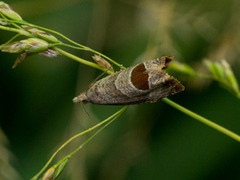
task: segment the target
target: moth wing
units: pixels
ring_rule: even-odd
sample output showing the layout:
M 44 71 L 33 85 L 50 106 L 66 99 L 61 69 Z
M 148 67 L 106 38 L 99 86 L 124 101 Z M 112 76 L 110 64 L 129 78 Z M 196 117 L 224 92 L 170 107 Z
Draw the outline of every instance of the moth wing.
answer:
M 154 102 L 158 101 L 163 98 L 173 95 L 184 90 L 184 86 L 176 79 L 175 78 L 170 76 L 165 82 L 163 82 L 157 87 L 154 90 L 150 92 L 148 98 L 148 102 Z

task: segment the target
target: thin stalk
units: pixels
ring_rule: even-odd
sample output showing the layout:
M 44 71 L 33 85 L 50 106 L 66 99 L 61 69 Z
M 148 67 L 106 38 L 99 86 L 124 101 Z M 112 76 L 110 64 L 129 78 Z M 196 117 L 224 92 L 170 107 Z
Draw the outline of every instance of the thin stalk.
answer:
M 31 24 L 30 25 L 43 30 L 59 35 L 59 36 L 75 45 L 80 47 L 84 49 L 83 50 L 89 51 L 101 56 L 108 60 L 114 64 L 120 67 L 121 67 L 123 66 L 110 58 L 103 54 L 88 47 L 78 43 L 70 39 L 64 35 L 56 31 L 46 28 L 45 28 Z
M 18 34 L 14 36 L 13 36 L 10 40 L 0 46 L 0 50 L 8 44 L 21 35 L 22 34 Z
M 216 77 L 213 77 L 213 80 L 218 81 L 221 85 L 221 83 L 227 87 L 235 93 L 236 93 L 236 95 L 239 99 L 240 95 L 240 91 L 237 89 L 236 89 L 228 82 Z
M 18 29 L 5 26 L 0 25 L 0 29 L 8 31 L 15 32 L 20 34 L 20 30 Z
M 11 22 L 11 23 L 14 27 L 18 29 L 23 29 L 21 27 L 14 22 Z M 8 20 L 2 13 L 1 15 L 3 19 L 1 20 L 7 21 Z
M 97 64 L 86 60 L 76 56 L 57 47 L 53 47 L 53 49 L 57 51 L 63 55 L 64 55 L 70 58 L 71 59 L 72 59 L 85 65 L 98 69 L 105 72 L 105 71 L 109 74 L 110 74 L 114 73 L 110 71 L 104 68 L 103 68 Z
M 123 107 L 125 108 L 124 111 L 123 111 L 112 119 L 112 120 L 107 123 L 95 133 L 83 143 L 75 150 L 71 153 L 69 154 L 69 158 L 72 156 L 81 149 L 89 142 L 98 134 L 105 128 L 109 125 L 116 119 L 126 110 L 127 106 Z
M 53 47 L 53 49 L 57 51 L 63 55 L 69 57 L 69 58 L 81 63 L 88 66 L 98 69 L 102 70 L 104 69 L 100 67 L 96 64 L 81 58 L 74 55 L 61 49 L 57 47 Z
M 200 73 L 196 73 L 196 77 L 203 78 L 203 79 L 207 79 L 214 80 L 220 83 L 221 84 L 225 85 L 227 87 L 235 93 L 238 95 L 236 96 L 240 96 L 240 91 L 236 89 L 233 87 L 232 86 L 230 83 L 225 80 L 219 78 L 211 75 L 205 75 Z
M 92 52 L 103 57 L 111 62 L 116 65 L 120 67 L 121 67 L 123 66 L 110 58 L 103 54 L 88 47 L 78 43 L 70 39 L 64 35 L 60 33 L 53 30 L 49 29 L 34 25 L 31 25 L 36 27 L 38 28 L 46 31 L 51 32 L 58 35 L 68 41 L 77 46 L 78 46 L 84 50 Z
M 84 50 L 84 48 L 75 46 L 69 44 L 63 43 L 60 44 L 60 45 L 68 47 L 74 49 L 80 50 Z
M 222 133 L 239 142 L 240 142 L 240 136 L 237 134 L 217 124 L 197 114 L 189 110 L 174 102 L 167 98 L 164 98 L 163 101 L 180 111 L 197 120 L 212 128 L 217 130 L 218 131 Z
M 91 136 L 83 143 L 81 145 L 68 155 L 66 156 L 62 159 L 56 164 L 54 165 L 57 166 L 63 162 L 61 161 L 67 160 L 65 159 L 69 159 L 80 150 L 89 142 L 97 135 L 109 125 L 119 117 L 124 111 L 120 114 L 119 114 L 113 118 L 113 119 L 108 122 L 101 128 L 95 133 Z
M 17 21 L 13 20 L 3 19 L 5 21 L 13 23 L 13 22 L 16 23 L 22 24 L 37 28 L 53 33 L 59 36 L 73 44 L 79 47 L 83 50 L 89 51 L 101 56 L 121 68 L 125 69 L 125 67 L 123 67 L 123 66 L 112 59 L 103 54 L 88 47 L 78 43 L 70 39 L 64 35 L 56 31 L 46 28 L 32 24 L 25 21 Z
M 73 140 L 97 128 L 103 124 L 108 122 L 109 121 L 110 121 L 115 117 L 121 114 L 126 110 L 128 106 L 126 106 L 124 107 L 106 119 L 102 121 L 94 126 L 82 132 L 77 134 L 69 139 L 62 145 L 58 148 L 50 158 L 46 164 L 44 166 L 32 179 L 33 180 L 37 179 L 42 172 L 47 168 L 59 151 L 60 151 L 68 144 Z
M 212 80 L 216 81 L 221 84 L 222 84 L 228 88 L 235 93 L 236 93 L 236 97 L 239 98 L 240 98 L 240 91 L 232 86 L 230 83 L 225 80 L 219 78 L 211 75 L 207 75 L 197 72 L 193 73 L 195 74 L 187 74 L 190 76 L 204 79 L 208 80 Z M 173 70 L 175 69 L 173 68 L 172 68 Z

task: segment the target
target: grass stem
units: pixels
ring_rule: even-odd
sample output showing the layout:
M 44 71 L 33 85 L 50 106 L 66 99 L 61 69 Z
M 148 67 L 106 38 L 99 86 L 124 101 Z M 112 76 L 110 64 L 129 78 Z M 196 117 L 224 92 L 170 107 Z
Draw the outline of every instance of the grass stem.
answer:
M 124 107 L 112 115 L 108 117 L 108 118 L 104 120 L 92 127 L 82 132 L 77 134 L 69 139 L 57 149 L 44 166 L 31 180 L 36 180 L 46 169 L 52 161 L 53 159 L 58 153 L 60 151 L 73 140 L 89 132 L 110 121 L 110 123 L 112 119 L 113 120 L 120 115 L 126 110 L 128 106 L 126 106 Z M 79 147 L 77 151 L 76 150 L 71 153 L 70 155 L 73 155 L 75 151 L 76 153 L 80 148 L 81 150 L 81 146 L 83 146 L 100 132 L 98 130 L 96 135 L 96 133 L 86 141 Z
M 174 102 L 167 98 L 164 98 L 163 101 L 180 111 L 195 119 L 212 128 L 217 130 L 218 131 L 222 133 L 239 142 L 240 142 L 240 136 L 237 134 L 217 124 L 197 114 L 189 110 Z

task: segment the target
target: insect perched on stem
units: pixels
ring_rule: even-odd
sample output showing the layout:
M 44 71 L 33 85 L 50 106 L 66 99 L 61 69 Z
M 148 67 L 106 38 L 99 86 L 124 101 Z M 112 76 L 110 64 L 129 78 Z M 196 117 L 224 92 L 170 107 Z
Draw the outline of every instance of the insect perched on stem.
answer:
M 163 98 L 177 93 L 184 90 L 184 87 L 179 81 L 162 70 L 166 69 L 174 56 L 165 56 L 160 58 L 142 63 L 136 65 L 120 71 L 115 73 L 95 82 L 89 89 L 73 99 L 75 103 L 81 102 L 85 103 L 89 102 L 94 104 L 109 105 L 126 105 L 146 103 L 153 103 L 158 101 Z

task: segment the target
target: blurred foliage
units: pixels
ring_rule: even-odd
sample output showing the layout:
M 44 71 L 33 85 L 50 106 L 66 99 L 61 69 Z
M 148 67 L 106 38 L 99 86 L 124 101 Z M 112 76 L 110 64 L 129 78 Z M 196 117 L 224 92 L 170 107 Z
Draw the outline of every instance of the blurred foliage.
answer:
M 8 141 L 1 129 L 0 130 L 0 179 L 12 180 L 16 180 L 19 179 L 19 175 L 16 171 L 12 166 L 11 163 L 12 163 L 14 158 L 12 154 L 6 146 L 8 145 Z
M 239 63 L 240 47 L 240 0 L 202 0 L 198 1 L 186 0 L 135 0 L 131 1 L 123 0 L 58 0 L 9 0 L 8 2 L 25 19 L 30 22 L 59 31 L 74 40 L 102 52 L 127 67 L 138 62 L 166 55 L 174 54 L 176 59 L 187 64 L 203 73 L 207 70 L 201 65 L 204 58 L 217 61 L 224 59 L 232 66 L 236 79 L 240 79 Z M 240 179 L 239 168 L 239 143 L 199 123 L 161 102 L 157 103 L 131 106 L 128 111 L 89 144 L 70 161 L 61 175 L 59 179 L 132 179 L 233 179 Z M 120 108 L 108 106 L 86 105 L 91 117 L 89 119 L 80 105 L 73 105 L 71 99 L 89 86 L 89 85 L 100 72 L 72 61 L 62 56 L 55 59 L 47 59 L 43 57 L 31 56 L 13 71 L 11 67 L 17 56 L 1 53 L 0 70 L 1 74 L 0 83 L 0 98 L 1 102 L 0 115 L 0 126 L 10 142 L 9 150 L 13 152 L 15 160 L 12 164 L 23 179 L 29 179 L 39 170 L 59 145 L 71 136 L 101 121 Z M 170 98 L 176 102 L 240 134 L 240 128 L 239 100 L 234 96 L 210 81 L 187 77 L 179 73 L 177 78 L 182 80 L 186 87 L 186 91 Z M 58 158 L 63 157 L 85 139 L 82 138 L 63 152 Z M 1 31 L 0 42 L 4 43 L 11 37 L 12 33 Z M 71 52 L 90 60 L 93 54 Z

